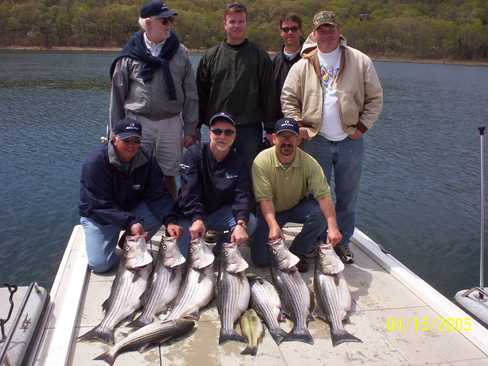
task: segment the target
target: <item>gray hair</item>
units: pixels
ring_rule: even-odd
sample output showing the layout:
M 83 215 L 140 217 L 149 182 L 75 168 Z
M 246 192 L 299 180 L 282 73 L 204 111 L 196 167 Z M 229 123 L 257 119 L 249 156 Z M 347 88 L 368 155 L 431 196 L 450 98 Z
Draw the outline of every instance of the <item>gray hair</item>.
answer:
M 139 17 L 138 22 L 138 23 L 142 30 L 146 31 L 147 29 L 147 25 L 146 25 L 148 20 L 152 18 L 143 18 Z

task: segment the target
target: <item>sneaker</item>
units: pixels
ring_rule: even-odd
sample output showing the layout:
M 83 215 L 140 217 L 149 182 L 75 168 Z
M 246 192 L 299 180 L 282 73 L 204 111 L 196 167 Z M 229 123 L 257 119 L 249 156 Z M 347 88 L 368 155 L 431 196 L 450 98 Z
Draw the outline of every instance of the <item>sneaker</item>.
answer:
M 217 242 L 219 233 L 217 231 L 213 230 L 207 230 L 204 236 L 204 241 L 208 243 L 215 243 Z
M 344 264 L 350 264 L 354 263 L 354 258 L 353 254 L 348 246 L 335 246 L 334 249 L 336 253 Z

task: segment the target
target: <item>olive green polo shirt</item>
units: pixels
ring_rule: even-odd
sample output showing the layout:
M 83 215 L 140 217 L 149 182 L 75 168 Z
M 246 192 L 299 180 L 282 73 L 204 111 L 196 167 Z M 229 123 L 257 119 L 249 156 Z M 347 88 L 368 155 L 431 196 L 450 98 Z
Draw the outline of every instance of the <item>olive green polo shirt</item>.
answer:
M 253 162 L 252 171 L 253 184 L 255 196 L 258 202 L 265 200 L 272 200 L 276 212 L 281 212 L 289 209 L 295 206 L 311 193 L 317 200 L 330 195 L 330 189 L 324 177 L 324 173 L 318 162 L 310 155 L 298 148 L 293 162 L 286 167 L 278 159 L 274 146 L 259 153 Z

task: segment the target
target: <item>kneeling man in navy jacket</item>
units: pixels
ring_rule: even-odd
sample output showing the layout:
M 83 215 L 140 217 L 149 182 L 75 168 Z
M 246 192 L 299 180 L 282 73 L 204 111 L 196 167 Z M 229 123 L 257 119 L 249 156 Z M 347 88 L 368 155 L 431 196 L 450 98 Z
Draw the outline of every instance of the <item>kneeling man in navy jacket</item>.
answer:
M 164 177 L 156 160 L 148 155 L 141 148 L 142 126 L 136 121 L 126 117 L 113 127 L 112 139 L 108 144 L 90 154 L 82 167 L 79 211 L 81 216 L 80 221 L 84 228 L 88 265 L 95 272 L 106 272 L 115 266 L 119 259 L 115 252 L 116 245 L 121 230 L 125 230 L 127 234 L 135 236 L 144 235 L 148 239 L 156 233 L 172 210 L 173 202 L 164 182 Z M 178 236 L 181 230 L 179 226 L 170 223 L 167 227 L 168 234 L 172 236 Z
M 234 117 L 230 114 L 221 112 L 212 116 L 209 122 L 209 138 L 210 142 L 191 146 L 184 155 L 181 173 L 181 186 L 178 197 L 178 204 L 179 212 L 184 218 L 178 222 L 183 228 L 183 232 L 179 240 L 180 251 L 186 256 L 190 240 L 202 237 L 208 229 L 219 231 L 226 231 L 230 234 L 221 238 L 217 244 L 217 252 L 221 247 L 223 241 L 230 241 L 240 245 L 246 242 L 256 226 L 256 218 L 250 213 L 253 203 L 252 185 L 249 168 L 243 158 L 234 150 L 233 145 L 236 138 L 236 125 Z

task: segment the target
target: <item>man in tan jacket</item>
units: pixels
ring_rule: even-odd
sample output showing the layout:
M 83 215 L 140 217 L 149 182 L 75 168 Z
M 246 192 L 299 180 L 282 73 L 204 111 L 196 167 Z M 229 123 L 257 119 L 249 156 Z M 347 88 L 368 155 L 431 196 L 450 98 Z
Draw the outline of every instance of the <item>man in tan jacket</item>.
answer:
M 313 17 L 313 30 L 302 48 L 302 59 L 291 68 L 284 85 L 281 96 L 283 114 L 298 121 L 300 125 L 300 135 L 304 140 L 302 149 L 317 159 L 324 171 L 330 185 L 333 171 L 336 200 L 336 210 L 339 227 L 344 239 L 334 248 L 344 263 L 353 263 L 353 255 L 349 248 L 349 241 L 355 228 L 355 212 L 361 173 L 364 144 L 362 135 L 371 128 L 381 112 L 383 101 L 383 91 L 371 59 L 363 53 L 347 45 L 341 35 L 335 14 L 330 11 L 321 11 Z

